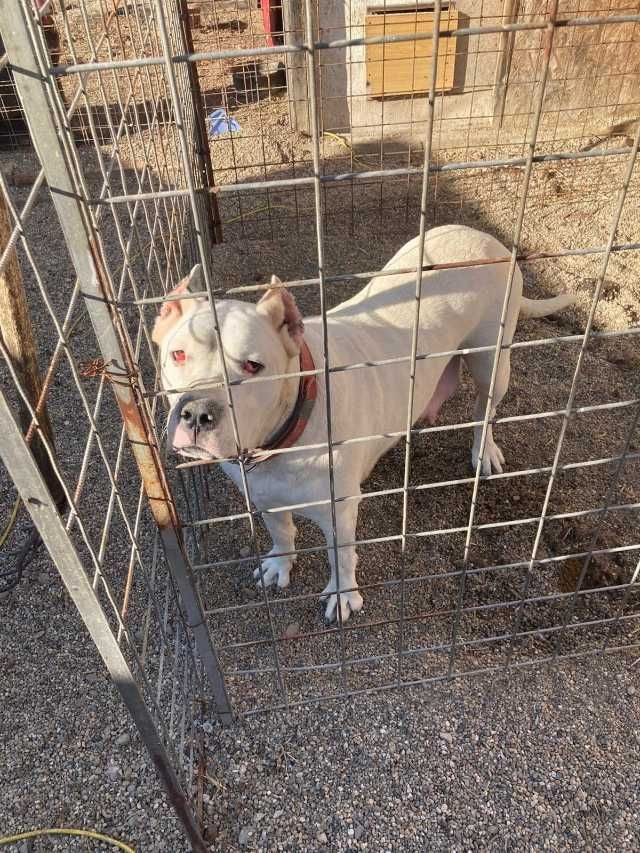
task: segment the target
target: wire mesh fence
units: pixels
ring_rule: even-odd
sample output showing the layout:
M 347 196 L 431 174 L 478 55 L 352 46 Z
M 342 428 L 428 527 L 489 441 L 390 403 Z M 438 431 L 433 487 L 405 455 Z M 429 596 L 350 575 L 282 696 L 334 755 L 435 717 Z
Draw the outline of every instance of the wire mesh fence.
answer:
M 482 2 L 421 4 L 284 2 L 259 8 L 239 0 L 21 3 L 20 14 L 0 13 L 9 97 L 2 97 L 2 194 L 9 224 L 0 264 L 4 276 L 15 262 L 27 294 L 42 379 L 34 397 L 4 336 L 5 399 L 21 416 L 26 443 L 6 437 L 0 447 L 24 501 L 43 475 L 65 522 L 55 537 L 30 506 L 35 523 L 68 584 L 75 568 L 60 564 L 73 552 L 84 566 L 88 598 L 75 600 L 112 672 L 124 673 L 125 696 L 197 849 L 204 849 L 196 816 L 203 715 L 254 712 L 637 647 L 639 558 L 638 229 L 638 3 Z M 417 306 L 438 272 L 500 268 L 507 283 L 495 340 L 480 347 L 424 348 L 418 309 L 397 355 L 334 359 L 332 308 L 358 291 L 414 235 L 420 260 L 430 227 L 453 221 L 499 236 L 506 249 L 500 256 L 411 265 Z M 222 354 L 219 370 L 197 389 L 222 400 L 235 451 L 226 458 L 184 462 L 166 446 L 166 418 L 172 390 L 152 338 L 155 315 L 179 299 L 170 293 L 197 261 L 203 268 L 196 291 L 179 298 L 207 300 L 211 346 Z M 279 274 L 305 315 L 317 315 L 311 362 L 255 378 L 238 374 L 223 327 L 228 298 L 252 303 L 268 289 L 271 273 Z M 304 434 L 257 467 L 247 450 L 246 393 L 314 376 L 323 438 L 310 445 Z M 423 365 L 483 355 L 490 366 L 485 405 L 471 412 L 469 381 L 432 426 L 414 417 L 415 377 Z M 365 386 L 402 375 L 403 411 L 377 432 L 339 428 L 344 377 Z M 512 343 L 505 330 L 511 293 L 520 271 L 534 294 L 575 293 L 577 306 L 561 316 L 522 322 Z M 265 469 L 296 459 L 321 460 L 326 482 L 312 501 L 294 489 L 264 499 Z M 317 600 L 330 562 L 340 566 L 358 548 L 358 587 L 366 607 L 348 620 L 339 603 L 355 592 L 337 571 L 337 621 L 325 625 Z M 389 451 L 357 490 L 344 490 L 341 471 L 349 455 L 384 441 Z M 485 473 L 467 460 L 473 432 L 482 458 L 494 430 L 508 458 L 505 470 Z M 276 591 L 257 570 L 264 559 L 282 559 L 291 569 L 291 586 Z M 264 528 L 295 514 L 299 538 L 274 550 Z M 496 413 L 492 405 L 504 353 L 512 360 L 512 389 Z M 360 510 L 352 538 L 341 536 L 341 518 Z M 5 406 L 0 416 L 7 437 L 13 420 Z M 30 464 L 26 444 L 45 448 Z M 312 523 L 328 517 L 325 535 Z

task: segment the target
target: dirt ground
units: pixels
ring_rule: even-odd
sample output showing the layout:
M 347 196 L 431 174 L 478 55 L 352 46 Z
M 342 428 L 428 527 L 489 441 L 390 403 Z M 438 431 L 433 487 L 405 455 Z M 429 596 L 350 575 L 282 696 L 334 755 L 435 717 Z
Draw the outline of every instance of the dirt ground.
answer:
M 550 496 L 546 520 L 537 556 L 547 561 L 526 572 L 549 472 L 484 481 L 480 484 L 470 562 L 460 587 L 465 532 L 434 534 L 445 528 L 466 528 L 470 507 L 469 429 L 430 431 L 414 439 L 408 529 L 413 535 L 403 559 L 397 541 L 360 545 L 359 579 L 365 590 L 365 607 L 342 635 L 324 625 L 317 597 L 328 572 L 319 531 L 303 520 L 298 524 L 300 554 L 288 590 L 269 593 L 270 616 L 253 582 L 247 520 L 220 522 L 209 529 L 198 572 L 208 623 L 224 669 L 233 708 L 239 715 L 283 703 L 313 703 L 286 715 L 259 716 L 242 721 L 230 735 L 206 723 L 210 781 L 205 806 L 213 849 L 486 849 L 501 844 L 506 849 L 638 849 L 634 772 L 637 762 L 634 653 L 604 660 L 591 652 L 638 643 L 638 592 L 627 587 L 639 562 L 640 430 L 637 426 L 615 485 L 616 463 L 603 461 L 622 453 L 637 409 L 639 366 L 640 263 L 637 251 L 613 252 L 594 320 L 595 338 L 585 354 L 576 397 L 577 407 L 621 405 L 573 415 L 563 445 L 561 463 L 594 463 L 561 471 Z M 41 553 L 16 591 L 1 596 L 2 728 L 13 749 L 4 769 L 0 833 L 28 826 L 73 823 L 100 827 L 153 853 L 178 853 L 185 848 L 147 758 L 52 565 Z M 498 415 L 509 418 L 564 409 L 581 341 L 556 340 L 583 333 L 603 261 L 600 253 L 523 263 L 526 296 L 575 293 L 576 306 L 552 318 L 521 322 L 515 341 L 551 339 L 543 345 L 513 349 L 511 387 Z M 218 291 L 267 282 L 272 272 L 291 282 L 318 275 L 312 188 L 217 195 L 226 242 L 214 247 L 212 267 Z M 529 192 L 520 251 L 530 253 L 605 246 L 625 166 L 620 157 L 535 165 Z M 263 103 L 240 104 L 233 92 L 230 64 L 203 63 L 201 81 L 206 111 L 224 105 L 242 129 L 210 141 L 216 184 L 311 174 L 311 140 L 290 130 L 286 98 L 275 89 Z M 420 177 L 328 186 L 323 197 L 327 275 L 376 271 L 418 228 Z M 488 231 L 510 246 L 523 169 L 477 169 L 433 172 L 428 203 L 429 225 L 458 221 Z M 171 111 L 163 105 L 155 121 L 128 124 L 110 182 L 111 194 L 185 186 Z M 122 275 L 124 300 L 134 298 L 133 285 L 161 294 L 189 263 L 181 240 L 185 207 L 149 203 L 134 219 L 137 231 L 129 273 Z M 75 275 L 46 189 L 24 228 L 38 273 L 59 319 L 67 310 Z M 61 466 L 75 486 L 89 429 L 64 362 L 50 391 L 49 406 Z M 496 425 L 509 473 L 551 466 L 562 419 L 556 415 Z M 402 681 L 414 682 L 470 672 L 568 655 L 578 660 L 534 673 L 513 669 L 508 678 L 461 679 L 399 695 L 360 696 L 352 703 L 315 704 L 318 698 L 385 687 L 397 679 L 401 577 L 405 578 Z M 324 174 L 421 163 L 421 146 L 358 147 L 328 132 L 322 142 Z M 261 37 L 258 14 L 229 10 L 197 33 L 195 48 L 244 46 Z M 368 497 L 360 506 L 358 540 L 397 536 L 402 526 L 402 495 Z M 201 518 L 242 514 L 244 501 L 216 468 L 206 471 L 206 489 L 187 478 L 190 499 L 197 485 Z M 90 537 L 99 545 L 108 502 L 103 465 L 96 450 L 90 457 L 81 507 Z M 48 365 L 57 339 L 28 259 L 20 253 L 42 367 Z M 115 514 L 105 545 L 104 571 L 119 593 L 124 589 L 128 555 L 122 519 Z M 16 205 L 24 204 L 30 188 L 14 176 L 35 174 L 36 157 L 28 150 L 0 153 L 0 165 Z M 123 208 L 104 213 L 101 237 L 116 280 L 123 267 L 121 236 L 133 228 Z M 371 492 L 403 486 L 404 447 L 400 444 L 381 460 L 362 490 Z M 462 145 L 434 153 L 435 166 L 523 154 L 523 146 L 475 147 Z M 640 243 L 640 190 L 636 166 L 615 243 Z M 122 422 L 107 387 L 99 421 L 105 455 L 115 465 Z M 468 378 L 440 415 L 442 427 L 470 421 L 472 392 Z M 95 338 L 81 308 L 71 349 L 81 365 L 99 355 Z M 139 479 L 126 452 L 118 487 L 127 515 L 135 518 Z M 549 559 L 591 549 L 611 552 L 594 556 L 578 599 L 571 597 L 583 561 Z M 98 159 L 88 144 L 78 152 L 91 195 L 101 187 Z M 87 85 L 93 103 L 111 103 L 123 73 Z M 128 619 L 136 639 L 144 622 L 143 583 L 136 577 Z M 145 510 L 137 533 L 144 560 L 151 560 L 155 531 Z M 318 288 L 312 285 L 294 290 L 304 315 L 319 311 Z M 136 100 L 162 96 L 152 72 L 132 83 Z M 361 281 L 328 284 L 328 308 L 356 292 Z M 8 520 L 16 495 L 2 469 L 0 518 Z M 22 509 L 3 556 L 8 560 L 29 529 Z M 137 49 L 135 27 L 120 21 L 124 58 Z M 154 363 L 142 344 L 140 363 L 147 388 L 154 387 Z M 586 140 L 558 138 L 540 150 L 578 150 Z M 99 395 L 98 384 L 85 377 L 82 384 L 92 405 Z M 67 842 L 41 842 L 32 850 L 71 849 Z M 138 312 L 127 307 L 125 318 L 134 337 Z M 515 646 L 509 638 L 516 619 L 524 636 Z M 168 457 L 168 472 L 179 494 L 174 457 Z M 604 502 L 629 508 L 593 514 Z M 99 150 L 107 163 L 112 149 L 105 141 Z M 2 386 L 16 400 L 5 371 Z M 261 528 L 258 548 L 270 547 Z

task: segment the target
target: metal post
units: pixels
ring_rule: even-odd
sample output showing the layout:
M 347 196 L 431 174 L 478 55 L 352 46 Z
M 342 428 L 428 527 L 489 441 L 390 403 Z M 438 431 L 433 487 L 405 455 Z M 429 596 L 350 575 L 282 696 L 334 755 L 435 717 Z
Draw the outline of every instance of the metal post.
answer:
M 168 564 L 183 601 L 189 626 L 192 631 L 209 680 L 216 709 L 222 722 L 230 723 L 231 710 L 217 656 L 206 624 L 201 601 L 195 585 L 192 570 L 184 545 L 174 500 L 164 473 L 153 424 L 144 396 L 145 390 L 136 364 L 130 339 L 120 314 L 115 308 L 114 291 L 104 258 L 100 238 L 93 224 L 81 192 L 71 136 L 61 120 L 59 97 L 55 86 L 47 75 L 46 61 L 42 55 L 37 29 L 25 5 L 21 3 L 17 9 L 0 3 L 0 29 L 35 146 L 45 175 L 100 348 L 148 498 L 153 516 L 158 526 Z
M 198 173 L 202 199 L 210 238 L 212 244 L 219 243 L 223 241 L 222 223 L 218 203 L 217 194 L 210 191 L 215 185 L 214 174 L 203 109 L 203 101 L 197 65 L 196 63 L 187 63 L 190 92 L 194 111 L 193 119 L 194 123 L 193 129 L 195 150 L 198 161 Z M 186 0 L 179 0 L 182 35 L 186 52 L 193 53 L 194 49 L 191 30 L 191 18 Z
M 4 394 L 0 390 L 0 456 L 15 484 L 21 498 L 59 571 L 60 575 L 84 622 L 86 627 L 138 729 L 168 794 L 169 800 L 183 824 L 195 853 L 206 853 L 208 848 L 199 831 L 196 820 L 177 776 L 169 755 L 158 733 L 152 716 L 107 620 L 96 594 L 87 577 L 81 561 L 49 490 L 11 412 Z

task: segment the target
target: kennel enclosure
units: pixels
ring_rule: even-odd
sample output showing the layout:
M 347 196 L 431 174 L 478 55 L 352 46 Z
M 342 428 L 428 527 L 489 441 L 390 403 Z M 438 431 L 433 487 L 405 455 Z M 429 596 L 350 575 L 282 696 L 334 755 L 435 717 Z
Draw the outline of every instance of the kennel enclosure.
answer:
M 0 24 L 8 86 L 28 125 L 28 136 L 3 123 L 2 196 L 9 226 L 0 261 L 2 276 L 26 297 L 39 365 L 39 382 L 29 383 L 2 324 L 3 389 L 0 401 L 0 454 L 22 500 L 129 709 L 195 850 L 210 843 L 202 807 L 206 759 L 216 742 L 209 721 L 405 686 L 419 687 L 460 676 L 637 649 L 638 523 L 637 251 L 640 246 L 636 157 L 639 143 L 637 4 L 435 4 L 431 6 L 283 3 L 281 37 L 265 32 L 262 13 L 248 4 L 161 0 L 57 2 L 0 4 Z M 301 522 L 293 586 L 278 594 L 250 577 L 270 547 L 251 502 L 250 477 L 238 496 L 216 466 L 183 462 L 164 446 L 165 402 L 150 334 L 157 309 L 197 261 L 204 270 L 205 297 L 256 299 L 276 272 L 308 313 L 320 313 L 330 348 L 326 311 L 362 286 L 405 240 L 442 221 L 462 221 L 502 235 L 507 281 L 520 263 L 528 286 L 557 293 L 559 277 L 581 297 L 569 325 L 541 321 L 520 331 L 510 351 L 520 371 L 511 406 L 473 420 L 455 403 L 436 427 L 410 423 L 362 490 L 359 580 L 368 602 L 359 618 L 325 627 L 316 605 L 328 549 L 308 524 Z M 461 462 L 470 430 L 481 426 L 483 446 L 490 423 L 510 444 L 509 470 L 486 477 Z M 330 402 L 334 372 L 383 370 L 384 364 L 334 365 L 321 356 L 314 371 Z M 404 357 L 410 389 L 416 360 L 446 355 L 417 350 L 417 320 Z M 428 285 L 429 266 L 416 269 L 416 293 Z M 14 535 L 28 534 L 27 512 L 21 511 Z M 493 388 L 503 331 L 494 344 Z M 233 421 L 242 471 L 241 424 Z M 331 472 L 333 443 L 329 432 L 325 447 Z M 223 379 L 232 414 L 234 386 Z M 352 436 L 343 446 L 376 436 Z

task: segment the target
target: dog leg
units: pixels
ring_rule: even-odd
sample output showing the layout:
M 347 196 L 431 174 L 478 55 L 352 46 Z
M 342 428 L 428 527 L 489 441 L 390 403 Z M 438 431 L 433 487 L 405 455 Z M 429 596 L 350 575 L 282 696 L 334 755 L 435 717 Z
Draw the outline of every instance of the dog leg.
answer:
M 493 353 L 476 353 L 465 358 L 476 385 L 477 395 L 474 407 L 474 420 L 483 420 L 488 402 L 488 395 L 493 357 Z M 502 473 L 505 461 L 501 448 L 494 442 L 492 425 L 488 423 L 481 469 L 482 475 L 488 475 L 493 472 Z M 505 395 L 508 388 L 510 373 L 509 351 L 503 351 L 501 355 L 496 378 L 490 414 L 490 420 L 495 417 L 497 407 Z M 474 440 L 471 455 L 473 470 L 477 469 L 480 452 L 482 432 L 482 426 L 476 426 L 474 430 Z
M 276 514 L 263 513 L 263 519 L 272 539 L 273 547 L 262 562 L 260 568 L 254 571 L 254 576 L 257 580 L 258 588 L 262 585 L 261 575 L 266 586 L 276 583 L 279 588 L 284 588 L 288 586 L 290 581 L 290 571 L 297 555 L 287 553 L 294 551 L 296 530 L 292 515 L 289 511 Z M 287 556 L 271 556 L 279 554 L 287 554 Z
M 363 599 L 357 588 L 356 574 L 357 556 L 355 545 L 338 548 L 338 565 L 336 565 L 331 514 L 329 509 L 317 520 L 322 528 L 328 548 L 328 557 L 331 568 L 331 578 L 321 595 L 321 600 L 326 600 L 325 611 L 325 621 L 330 622 L 337 619 L 338 598 L 339 597 L 342 621 L 346 621 L 352 612 L 358 612 L 363 607 Z M 358 507 L 356 501 L 350 501 L 336 506 L 336 525 L 337 545 L 355 542 Z

